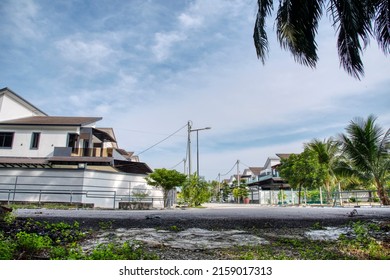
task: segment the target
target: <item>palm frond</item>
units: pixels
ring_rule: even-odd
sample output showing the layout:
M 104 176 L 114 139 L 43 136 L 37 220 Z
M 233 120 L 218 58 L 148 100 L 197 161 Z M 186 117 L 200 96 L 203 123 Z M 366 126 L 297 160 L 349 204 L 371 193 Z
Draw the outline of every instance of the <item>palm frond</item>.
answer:
M 337 43 L 340 65 L 351 75 L 359 79 L 364 75 L 364 70 L 363 63 L 361 59 L 361 54 L 363 50 L 369 43 L 369 39 L 372 32 L 371 19 L 372 19 L 373 11 L 367 1 L 334 0 L 330 0 L 330 4 L 328 11 L 333 19 L 333 24 L 336 28 L 338 32 L 338 39 Z M 364 42 L 362 47 L 360 41 Z
M 281 0 L 279 6 L 276 19 L 277 23 L 277 34 L 281 47 L 289 50 L 292 54 L 295 60 L 300 63 L 314 68 L 318 60 L 317 51 L 317 44 L 315 39 L 318 29 L 318 23 L 322 15 L 325 0 Z
M 273 0 L 258 0 L 258 10 L 255 24 L 253 37 L 254 39 L 254 43 L 256 50 L 257 56 L 262 62 L 264 64 L 269 51 L 268 46 L 268 39 L 267 34 L 265 29 L 266 25 L 265 23 L 266 17 L 270 15 L 273 9 Z
M 377 41 L 379 45 L 385 54 L 386 54 L 390 53 L 390 1 L 388 0 L 377 0 L 376 6 L 377 14 L 375 20 L 375 27 L 374 29 Z

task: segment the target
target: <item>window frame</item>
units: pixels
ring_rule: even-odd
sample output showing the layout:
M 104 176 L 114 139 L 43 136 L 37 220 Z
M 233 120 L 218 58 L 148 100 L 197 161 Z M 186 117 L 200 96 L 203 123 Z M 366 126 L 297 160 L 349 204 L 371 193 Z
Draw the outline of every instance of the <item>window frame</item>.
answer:
M 31 137 L 30 148 L 31 150 L 35 150 L 39 149 L 40 140 L 41 132 L 32 132 Z
M 0 149 L 11 149 L 13 148 L 13 144 L 14 140 L 15 132 L 5 131 L 0 131 Z M 9 140 L 9 138 L 7 142 L 7 138 L 11 137 L 10 144 L 11 145 L 5 145 Z

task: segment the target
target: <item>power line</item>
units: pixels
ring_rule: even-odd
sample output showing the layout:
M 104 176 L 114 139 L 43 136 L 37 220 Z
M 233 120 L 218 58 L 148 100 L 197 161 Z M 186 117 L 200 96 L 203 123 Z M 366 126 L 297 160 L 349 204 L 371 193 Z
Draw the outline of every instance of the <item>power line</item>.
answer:
M 173 169 L 180 165 L 182 163 L 186 161 L 186 159 L 181 160 L 179 163 L 178 163 L 169 169 Z
M 239 162 L 244 165 L 249 168 L 251 167 L 241 161 Z
M 236 166 L 237 165 L 237 161 L 236 161 L 232 168 L 225 174 L 221 174 L 220 176 L 225 176 L 229 174 Z
M 160 141 L 146 149 L 137 154 L 137 156 L 138 156 L 143 153 L 151 149 L 160 144 L 174 135 L 180 131 L 184 128 L 187 127 L 187 124 L 185 125 L 176 131 Z

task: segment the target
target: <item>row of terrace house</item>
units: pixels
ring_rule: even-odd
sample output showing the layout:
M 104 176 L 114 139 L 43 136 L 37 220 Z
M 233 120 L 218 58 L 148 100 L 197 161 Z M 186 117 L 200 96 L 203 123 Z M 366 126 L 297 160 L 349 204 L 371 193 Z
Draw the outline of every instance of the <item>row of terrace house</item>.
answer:
M 294 197 L 294 191 L 288 183 L 287 181 L 280 177 L 277 167 L 279 166 L 282 158 L 288 158 L 290 154 L 276 154 L 276 157 L 268 157 L 263 167 L 250 167 L 245 169 L 242 174 L 232 175 L 229 180 L 225 180 L 230 186 L 234 186 L 237 180 L 243 181 L 248 186 L 249 192 L 249 197 L 251 203 L 268 204 L 287 204 L 296 202 L 296 197 Z
M 50 116 L 8 88 L 2 88 L 0 92 L 0 203 L 21 202 L 64 202 L 95 207 L 110 208 L 133 207 L 135 202 L 144 207 L 162 207 L 162 193 L 146 184 L 145 177 L 153 171 L 146 163 L 140 162 L 138 157 L 131 152 L 119 148 L 113 128 L 98 127 L 97 123 L 103 118 L 98 117 Z

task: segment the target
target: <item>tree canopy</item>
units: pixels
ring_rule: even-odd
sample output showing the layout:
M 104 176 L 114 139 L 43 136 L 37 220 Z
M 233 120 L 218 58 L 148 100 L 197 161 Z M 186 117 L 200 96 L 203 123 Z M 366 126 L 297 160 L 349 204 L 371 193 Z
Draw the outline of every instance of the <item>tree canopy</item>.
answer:
M 167 207 L 168 198 L 168 194 L 170 190 L 174 189 L 174 188 L 182 185 L 185 181 L 187 177 L 187 176 L 175 170 L 170 170 L 163 168 L 161 169 L 155 169 L 153 173 L 149 174 L 147 178 L 146 176 L 146 181 L 149 185 L 164 189 L 163 190 L 164 200 L 164 207 Z
M 300 204 L 301 200 L 301 191 L 302 187 L 308 188 L 312 188 L 322 186 L 326 178 L 326 169 L 324 165 L 319 163 L 318 157 L 316 153 L 310 149 L 306 149 L 300 154 L 292 154 L 286 159 L 282 159 L 281 164 L 278 168 L 280 173 L 281 177 L 285 178 L 291 186 L 299 189 L 298 193 L 299 197 L 298 203 Z
M 190 207 L 199 206 L 203 203 L 207 202 L 210 200 L 212 192 L 210 186 L 205 180 L 201 179 L 195 174 L 196 175 L 191 175 L 188 180 L 185 181 L 182 188 L 181 195 L 184 201 L 187 202 Z
M 364 75 L 364 68 L 361 55 L 369 43 L 370 37 L 374 37 L 385 55 L 390 53 L 390 2 L 386 0 L 361 0 L 357 1 L 343 0 L 279 0 L 279 5 L 276 14 L 276 34 L 281 47 L 290 51 L 297 62 L 314 68 L 318 61 L 316 36 L 318 32 L 318 26 L 321 18 L 326 11 L 337 34 L 337 48 L 341 66 L 351 75 L 359 79 Z M 258 8 L 253 37 L 258 58 L 264 63 L 268 55 L 269 47 L 266 29 L 266 18 L 272 15 L 274 4 L 274 0 L 258 0 Z

